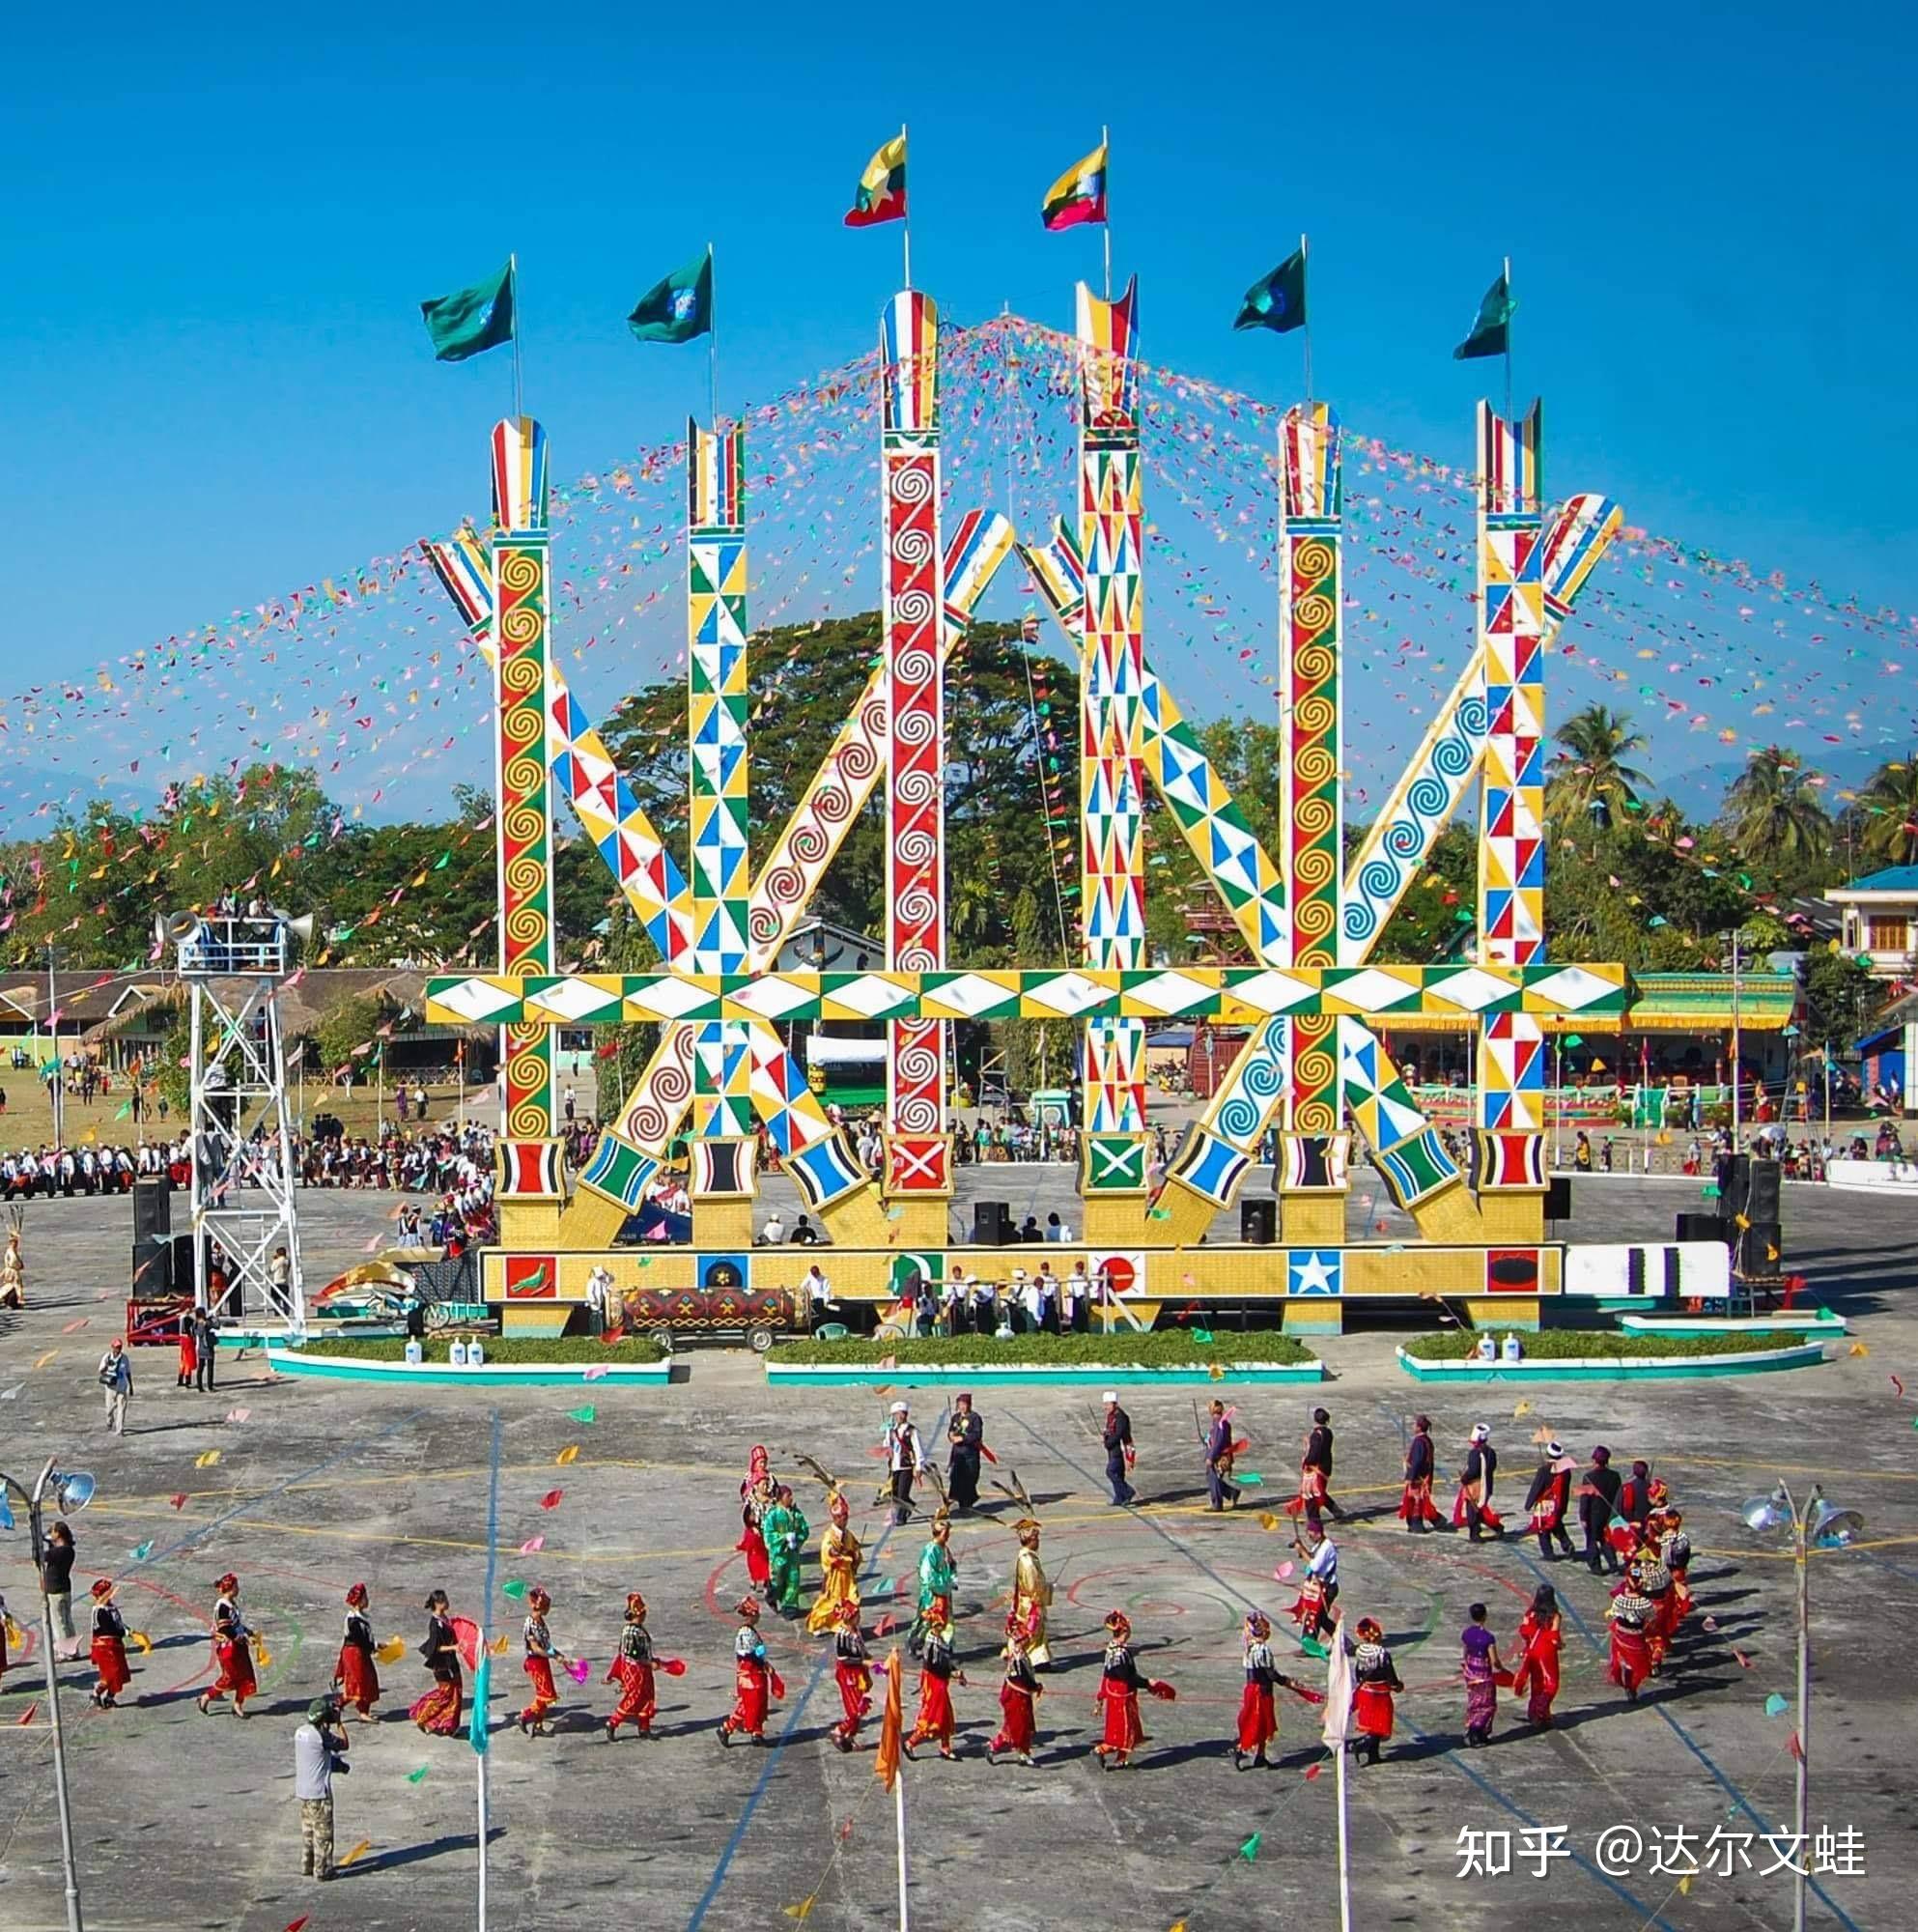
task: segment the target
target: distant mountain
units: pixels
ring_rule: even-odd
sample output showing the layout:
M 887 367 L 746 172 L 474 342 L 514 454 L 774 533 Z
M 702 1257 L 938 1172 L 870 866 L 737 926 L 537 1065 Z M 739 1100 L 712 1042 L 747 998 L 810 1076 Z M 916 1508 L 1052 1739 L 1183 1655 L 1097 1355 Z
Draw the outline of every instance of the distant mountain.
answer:
M 1692 768 L 1680 773 L 1660 775 L 1649 790 L 1651 799 L 1670 794 L 1693 819 L 1711 821 L 1722 808 L 1725 794 L 1745 770 L 1744 760 L 1733 760 Z M 1834 816 L 1845 808 L 1840 792 L 1860 790 L 1891 754 L 1881 749 L 1859 747 L 1832 747 L 1826 758 L 1803 754 L 1806 765 L 1826 778 L 1821 797 Z

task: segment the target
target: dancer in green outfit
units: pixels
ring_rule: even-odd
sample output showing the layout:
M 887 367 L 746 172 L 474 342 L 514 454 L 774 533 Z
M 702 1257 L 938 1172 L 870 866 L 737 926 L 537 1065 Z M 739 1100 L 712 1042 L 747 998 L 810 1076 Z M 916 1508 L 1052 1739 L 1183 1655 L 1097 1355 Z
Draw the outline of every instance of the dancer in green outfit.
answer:
M 774 1506 L 766 1512 L 760 1524 L 768 1551 L 770 1570 L 769 1593 L 778 1613 L 789 1618 L 800 1614 L 801 1577 L 804 1550 L 809 1535 L 809 1523 L 796 1503 L 790 1487 L 778 1487 Z
M 956 1577 L 956 1565 L 949 1549 L 951 1524 L 943 1509 L 932 1520 L 931 1538 L 922 1550 L 918 1567 L 918 1610 L 909 1640 L 909 1651 L 915 1656 L 920 1655 L 929 1630 L 935 1628 L 930 1618 L 931 1606 L 937 1599 L 951 1605 Z

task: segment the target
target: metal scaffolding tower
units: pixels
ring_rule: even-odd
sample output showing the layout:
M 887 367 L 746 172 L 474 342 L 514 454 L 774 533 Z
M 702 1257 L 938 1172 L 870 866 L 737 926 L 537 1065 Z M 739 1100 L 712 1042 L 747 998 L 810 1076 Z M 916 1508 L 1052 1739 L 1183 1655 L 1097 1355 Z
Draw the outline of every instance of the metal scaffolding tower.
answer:
M 190 994 L 191 1227 L 194 1237 L 195 1305 L 232 1322 L 276 1327 L 303 1337 L 305 1318 L 296 1199 L 296 1179 L 277 994 L 287 975 L 293 922 L 275 912 L 264 916 L 204 919 L 178 915 L 163 929 L 178 946 L 180 974 Z

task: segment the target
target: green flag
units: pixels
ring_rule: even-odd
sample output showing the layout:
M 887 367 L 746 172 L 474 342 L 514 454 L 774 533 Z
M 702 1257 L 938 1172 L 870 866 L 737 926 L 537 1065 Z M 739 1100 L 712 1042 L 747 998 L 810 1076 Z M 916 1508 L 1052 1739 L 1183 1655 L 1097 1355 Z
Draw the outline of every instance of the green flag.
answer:
M 628 319 L 631 331 L 641 342 L 682 343 L 712 330 L 713 264 L 710 249 L 665 276 L 640 298 Z
M 1308 320 L 1306 296 L 1307 269 L 1305 249 L 1298 249 L 1247 292 L 1233 327 L 1237 329 L 1263 327 L 1284 333 L 1304 326 Z
M 421 312 L 434 345 L 436 360 L 461 361 L 512 340 L 515 333 L 514 298 L 514 266 L 511 259 L 494 278 L 448 296 L 421 302 Z
M 468 1741 L 475 1754 L 486 1755 L 489 1740 L 491 1655 L 483 1650 L 479 1658 L 473 1685 L 473 1696 L 468 1726 Z
M 1509 350 L 1509 321 L 1516 305 L 1510 297 L 1508 276 L 1503 270 L 1481 299 L 1474 324 L 1466 338 L 1453 351 L 1454 359 L 1471 359 L 1508 355 Z

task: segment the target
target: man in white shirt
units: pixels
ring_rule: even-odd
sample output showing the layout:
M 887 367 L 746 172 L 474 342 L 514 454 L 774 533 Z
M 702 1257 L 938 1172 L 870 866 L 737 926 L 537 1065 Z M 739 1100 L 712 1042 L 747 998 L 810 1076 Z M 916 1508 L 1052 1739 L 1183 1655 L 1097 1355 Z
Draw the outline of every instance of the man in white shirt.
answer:
M 912 1490 L 917 1474 L 924 1460 L 923 1446 L 917 1429 L 910 1420 L 908 1404 L 896 1400 L 890 1406 L 885 1443 L 890 1480 L 894 1522 L 902 1524 L 910 1519 L 912 1512 Z
M 784 1223 L 778 1210 L 775 1209 L 764 1224 L 761 1233 L 761 1240 L 763 1245 L 776 1245 L 782 1244 L 785 1238 Z
M 807 1297 L 812 1321 L 816 1324 L 827 1312 L 837 1305 L 832 1299 L 830 1283 L 816 1262 L 809 1265 L 801 1285 Z
M 1089 1327 L 1089 1305 L 1090 1284 L 1082 1263 L 1075 1261 L 1065 1281 L 1063 1290 L 1067 1323 L 1073 1333 L 1086 1333 Z
M 595 1265 L 589 1273 L 585 1287 L 585 1299 L 590 1332 L 596 1335 L 603 1333 L 606 1327 L 609 1294 L 613 1285 L 613 1277 L 604 1264 Z

